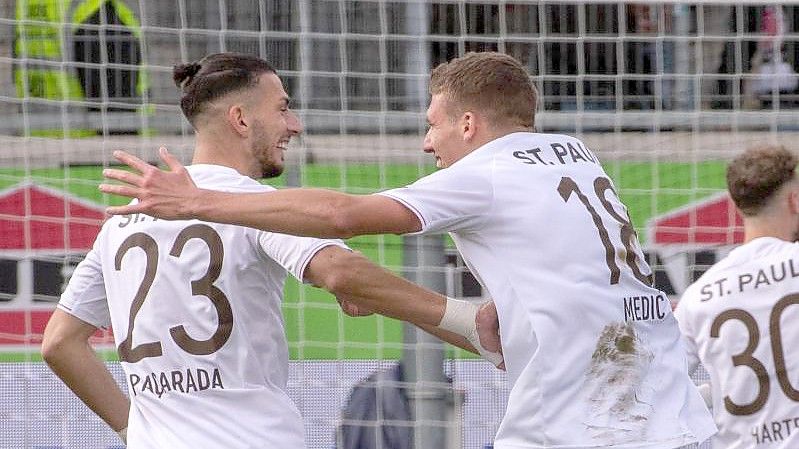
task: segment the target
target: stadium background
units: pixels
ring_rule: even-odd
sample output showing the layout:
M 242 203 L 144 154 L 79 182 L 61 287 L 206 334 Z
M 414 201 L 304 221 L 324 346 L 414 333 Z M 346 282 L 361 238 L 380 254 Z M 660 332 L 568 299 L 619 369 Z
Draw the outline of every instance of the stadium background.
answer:
M 626 203 L 660 287 L 676 299 L 688 283 L 741 239 L 740 224 L 724 193 L 724 161 L 745 148 L 759 143 L 782 143 L 797 151 L 799 94 L 794 83 L 799 66 L 799 4 L 795 2 L 687 2 L 320 0 L 1 0 L 0 5 L 0 448 L 103 448 L 119 446 L 115 436 L 50 373 L 37 355 L 41 331 L 71 270 L 88 249 L 102 219 L 102 207 L 120 201 L 96 192 L 102 168 L 114 163 L 110 152 L 121 147 L 154 161 L 156 148 L 163 143 L 188 162 L 192 149 L 191 129 L 181 116 L 170 66 L 221 50 L 257 53 L 277 66 L 307 131 L 288 151 L 288 171 L 270 184 L 281 186 L 319 186 L 360 194 L 402 185 L 435 169 L 420 149 L 423 132 L 427 73 L 438 63 L 471 50 L 499 50 L 514 55 L 528 67 L 542 96 L 536 122 L 540 131 L 576 134 L 599 156 Z M 381 381 L 377 395 L 381 400 L 389 389 L 402 388 L 413 408 L 416 447 L 433 447 L 425 442 L 442 440 L 448 449 L 489 447 L 508 393 L 503 375 L 460 351 L 437 344 L 386 318 L 343 318 L 329 294 L 290 282 L 284 310 L 292 357 L 290 391 L 304 415 L 311 448 L 336 447 L 335 434 L 352 387 L 377 370 L 403 365 L 405 375 L 401 382 Z M 351 245 L 379 263 L 454 296 L 481 297 L 482 293 L 446 240 L 382 236 L 352 239 Z M 96 337 L 97 348 L 122 380 L 107 333 Z M 375 423 L 352 422 L 371 428 L 399 424 L 382 412 Z

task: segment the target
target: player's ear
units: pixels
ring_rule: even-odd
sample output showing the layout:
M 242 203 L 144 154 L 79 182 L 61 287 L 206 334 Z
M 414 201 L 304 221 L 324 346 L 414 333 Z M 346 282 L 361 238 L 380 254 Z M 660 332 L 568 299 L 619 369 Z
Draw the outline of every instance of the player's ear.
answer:
M 243 107 L 239 104 L 233 104 L 229 106 L 226 117 L 228 124 L 230 125 L 234 132 L 242 136 L 246 135 L 249 127 Z
M 470 111 L 465 111 L 461 117 L 460 122 L 461 129 L 464 142 L 472 139 L 476 133 L 477 127 L 477 118 L 475 114 Z

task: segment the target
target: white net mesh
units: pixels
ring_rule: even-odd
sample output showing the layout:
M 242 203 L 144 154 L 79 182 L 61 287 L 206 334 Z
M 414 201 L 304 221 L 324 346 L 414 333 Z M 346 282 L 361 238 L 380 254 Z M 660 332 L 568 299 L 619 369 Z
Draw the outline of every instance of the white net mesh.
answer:
M 53 377 L 37 356 L 41 331 L 72 268 L 90 247 L 106 205 L 119 200 L 96 193 L 101 169 L 111 164 L 111 151 L 121 147 L 153 161 L 157 146 L 164 144 L 188 162 L 193 142 L 190 128 L 181 116 L 170 67 L 220 50 L 259 54 L 277 67 L 308 132 L 289 152 L 289 170 L 273 184 L 317 186 L 362 193 L 403 185 L 434 169 L 421 150 L 427 75 L 434 65 L 470 50 L 498 49 L 516 57 L 528 67 L 542 96 L 537 129 L 578 135 L 599 155 L 625 201 L 656 272 L 658 286 L 675 297 L 741 237 L 735 215 L 724 195 L 724 163 L 729 157 L 756 143 L 783 143 L 794 150 L 799 133 L 797 74 L 799 70 L 799 3 L 639 2 L 291 0 L 276 2 L 252 0 L 107 0 L 9 0 L 0 2 L 0 382 L 0 448 L 69 447 L 74 449 L 117 445 L 112 434 Z M 342 317 L 328 295 L 292 283 L 287 289 L 285 312 L 292 354 L 292 394 L 304 413 L 312 448 L 332 448 L 349 389 L 379 366 L 390 366 L 403 355 L 403 333 L 399 323 L 375 317 L 358 321 Z M 502 375 L 448 348 L 446 370 L 466 402 L 453 401 L 453 418 L 447 420 L 449 447 L 481 449 L 489 445 L 503 410 L 507 387 Z M 403 265 L 402 240 L 388 236 L 353 239 L 352 245 L 380 263 L 398 271 L 415 271 Z M 452 295 L 481 296 L 481 291 L 449 248 L 446 286 Z M 99 346 L 110 347 L 107 335 L 98 337 Z

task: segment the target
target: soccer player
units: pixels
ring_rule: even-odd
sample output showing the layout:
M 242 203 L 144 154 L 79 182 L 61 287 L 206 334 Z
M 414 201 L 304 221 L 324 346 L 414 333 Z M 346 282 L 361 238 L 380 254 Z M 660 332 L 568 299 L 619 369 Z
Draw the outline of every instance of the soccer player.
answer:
M 744 243 L 730 252 L 728 256 L 714 265 L 686 290 L 678 304 L 675 313 L 687 343 L 690 366 L 695 367 L 700 361 L 710 375 L 710 387 L 713 413 L 719 431 L 713 440 L 713 447 L 732 449 L 757 447 L 784 448 L 799 448 L 799 325 L 799 229 L 799 181 L 796 174 L 797 158 L 783 147 L 765 146 L 748 150 L 732 160 L 727 169 L 727 184 L 730 196 L 743 218 Z
M 427 111 L 428 130 L 423 143 L 424 152 L 432 153 L 440 170 L 408 186 L 370 195 L 352 195 L 319 189 L 291 189 L 255 194 L 213 192 L 195 187 L 182 166 L 165 150 L 161 155 L 171 170 L 161 170 L 121 151 L 116 156 L 137 171 L 106 170 L 106 176 L 126 185 L 103 184 L 102 191 L 138 198 L 140 203 L 108 209 L 117 215 L 144 212 L 168 219 L 192 217 L 314 237 L 344 237 L 376 233 L 420 234 L 449 232 L 469 267 L 496 303 L 504 356 L 511 386 L 507 409 L 493 444 L 496 449 L 571 447 L 673 448 L 707 439 L 716 430 L 710 414 L 688 376 L 679 331 L 666 295 L 651 286 L 651 271 L 644 260 L 631 221 L 610 180 L 591 150 L 576 137 L 533 133 L 537 93 L 526 70 L 513 57 L 493 52 L 467 54 L 435 68 L 430 79 L 431 102 Z
M 300 414 L 285 392 L 288 372 L 288 351 L 280 306 L 286 273 L 333 292 L 350 313 L 377 312 L 417 324 L 452 343 L 471 350 L 481 342 L 475 337 L 477 306 L 462 301 L 450 300 L 395 276 L 347 248 L 341 241 L 299 237 L 199 221 L 164 221 L 139 213 L 111 217 L 103 226 L 91 251 L 76 269 L 46 329 L 42 349 L 45 360 L 67 385 L 94 411 L 135 448 L 305 448 Z M 197 132 L 193 164 L 186 169 L 187 176 L 204 188 L 238 192 L 267 192 L 275 189 L 260 184 L 256 179 L 281 174 L 284 154 L 291 138 L 303 130 L 289 106 L 289 99 L 272 67 L 257 57 L 232 53 L 213 54 L 198 62 L 175 67 L 174 78 L 183 91 L 181 107 Z M 87 343 L 97 328 L 112 326 L 130 397 L 129 402 Z M 499 341 L 489 325 L 481 331 L 488 346 Z M 490 324 L 491 307 L 483 307 L 479 316 Z M 497 354 L 487 354 L 496 363 L 502 362 Z

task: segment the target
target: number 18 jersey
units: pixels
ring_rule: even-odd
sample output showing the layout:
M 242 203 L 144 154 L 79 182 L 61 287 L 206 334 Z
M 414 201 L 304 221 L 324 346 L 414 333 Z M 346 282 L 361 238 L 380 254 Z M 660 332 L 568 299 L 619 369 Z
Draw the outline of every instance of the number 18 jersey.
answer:
M 649 285 L 650 268 L 645 263 L 626 210 L 608 177 L 591 151 L 580 140 L 564 135 L 513 133 L 489 142 L 451 165 L 403 188 L 382 192 L 417 213 L 424 233 L 449 232 L 467 264 L 495 302 L 498 311 L 503 351 L 511 386 L 506 412 L 493 447 L 503 449 L 619 447 L 623 448 L 671 448 L 706 439 L 715 430 L 710 416 L 688 376 L 678 328 L 665 295 Z
M 303 427 L 298 410 L 285 392 L 288 374 L 288 353 L 281 309 L 284 281 L 288 271 L 300 280 L 307 265 L 316 252 L 329 245 L 344 245 L 339 241 L 295 237 L 231 225 L 214 224 L 197 221 L 165 221 L 142 215 L 114 216 L 104 224 L 90 253 L 75 271 L 59 304 L 61 309 L 97 327 L 113 326 L 114 337 L 126 376 L 131 404 L 128 432 L 129 445 L 138 449 L 175 448 L 226 448 L 304 447 Z M 240 192 L 259 192 L 273 189 L 224 166 L 196 165 L 187 167 L 196 184 L 203 188 Z
M 799 244 L 762 236 L 736 248 L 709 270 L 685 291 L 675 313 L 685 338 L 692 366 L 701 362 L 710 375 L 714 417 L 719 428 L 713 443 L 714 447 L 733 449 L 745 448 L 784 449 L 799 447 L 799 324 Z

